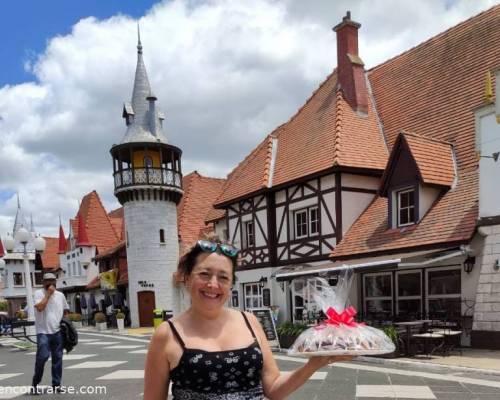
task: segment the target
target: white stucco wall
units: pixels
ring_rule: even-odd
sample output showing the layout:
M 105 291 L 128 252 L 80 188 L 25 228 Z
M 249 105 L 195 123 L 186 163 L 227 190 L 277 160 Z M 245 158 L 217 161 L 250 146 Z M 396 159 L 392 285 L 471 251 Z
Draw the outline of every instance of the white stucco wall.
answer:
M 441 190 L 434 188 L 420 185 L 419 190 L 419 220 L 422 219 L 433 204 L 437 198 Z
M 481 158 L 479 162 L 479 217 L 488 217 L 500 215 L 500 160 L 496 162 L 491 158 Z M 494 153 L 500 151 L 500 125 L 496 120 L 494 106 L 488 106 L 476 112 L 476 148 L 480 151 L 482 156 L 490 156 Z
M 374 197 L 374 194 L 369 193 L 365 193 L 353 192 L 342 191 L 342 228 L 343 234 L 348 231 L 354 222 L 370 203 Z
M 179 250 L 177 224 L 177 212 L 176 205 L 172 202 L 146 200 L 144 201 L 132 201 L 125 203 L 124 208 L 125 223 L 128 241 L 126 250 L 127 254 L 129 289 L 131 318 L 132 326 L 135 327 L 139 325 L 138 305 L 138 292 L 152 290 L 155 294 L 155 308 L 172 310 L 177 314 L 180 310 L 180 297 L 178 289 L 173 284 L 173 274 L 177 269 Z M 159 229 L 164 229 L 165 243 L 159 243 Z M 154 287 L 144 287 L 140 285 L 140 281 L 154 284 Z

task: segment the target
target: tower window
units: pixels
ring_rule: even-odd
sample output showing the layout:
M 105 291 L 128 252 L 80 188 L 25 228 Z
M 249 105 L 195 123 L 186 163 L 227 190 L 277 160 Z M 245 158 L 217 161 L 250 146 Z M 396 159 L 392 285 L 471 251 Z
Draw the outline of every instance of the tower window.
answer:
M 160 239 L 160 243 L 165 243 L 165 240 L 164 229 L 160 229 L 159 231 Z
M 147 156 L 145 156 L 143 162 L 144 160 L 144 164 L 145 168 L 152 168 L 153 166 L 153 162 L 151 157 Z

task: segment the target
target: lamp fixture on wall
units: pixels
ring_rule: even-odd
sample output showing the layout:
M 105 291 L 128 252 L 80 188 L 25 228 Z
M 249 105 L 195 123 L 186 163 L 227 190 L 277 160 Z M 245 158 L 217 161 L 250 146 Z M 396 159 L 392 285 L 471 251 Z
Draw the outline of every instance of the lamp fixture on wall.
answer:
M 262 289 L 263 288 L 265 284 L 266 284 L 268 280 L 267 277 L 262 276 L 259 280 L 258 283 L 259 281 L 259 285 Z
M 469 274 L 473 270 L 475 263 L 476 259 L 474 258 L 476 257 L 468 256 L 465 260 L 463 264 L 464 272 L 468 273 Z

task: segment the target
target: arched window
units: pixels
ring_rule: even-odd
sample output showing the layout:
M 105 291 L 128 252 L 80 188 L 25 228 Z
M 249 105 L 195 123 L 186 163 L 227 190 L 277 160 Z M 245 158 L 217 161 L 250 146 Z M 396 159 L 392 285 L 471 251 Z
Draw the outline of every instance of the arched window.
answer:
M 160 243 L 165 243 L 165 240 L 164 229 L 160 229 L 159 231 L 160 239 Z
M 147 168 L 152 168 L 153 166 L 153 162 L 151 158 L 152 157 L 146 156 L 145 155 L 143 162 L 144 160 L 144 167 Z

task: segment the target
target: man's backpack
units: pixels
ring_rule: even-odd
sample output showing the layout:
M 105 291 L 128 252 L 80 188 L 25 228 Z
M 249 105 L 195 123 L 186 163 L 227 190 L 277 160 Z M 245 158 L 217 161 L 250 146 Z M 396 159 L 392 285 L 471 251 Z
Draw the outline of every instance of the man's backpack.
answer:
M 67 317 L 63 317 L 60 324 L 60 329 L 63 343 L 63 347 L 68 354 L 78 343 L 78 335 L 77 331 L 70 320 Z

